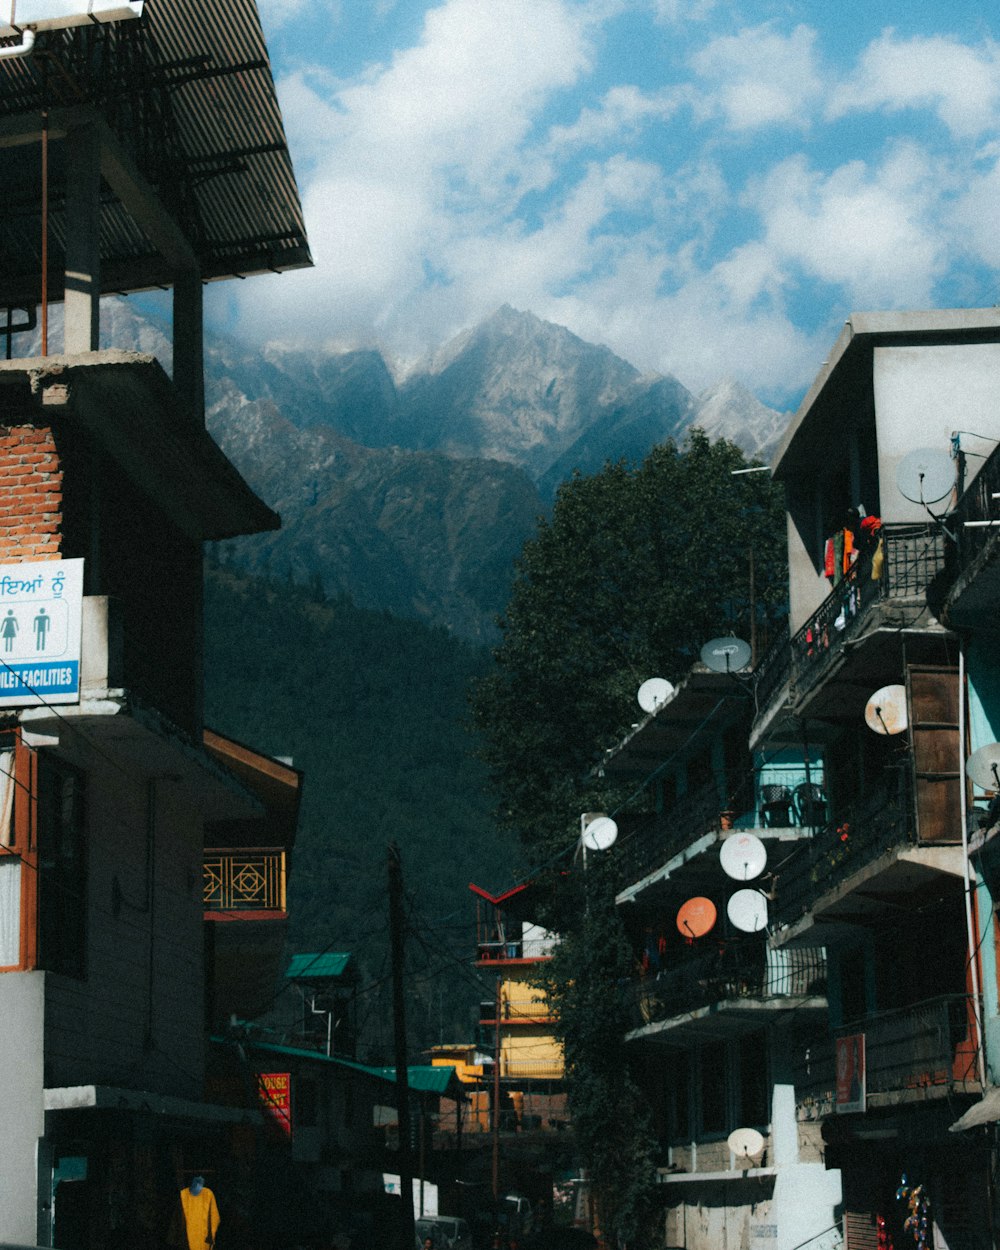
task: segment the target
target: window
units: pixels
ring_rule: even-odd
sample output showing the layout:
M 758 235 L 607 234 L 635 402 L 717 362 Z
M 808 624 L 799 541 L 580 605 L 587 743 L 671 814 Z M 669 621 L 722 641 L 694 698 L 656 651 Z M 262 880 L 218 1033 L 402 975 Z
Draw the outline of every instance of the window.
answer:
M 769 1090 L 766 1035 L 762 1032 L 755 1032 L 741 1039 L 736 1052 L 739 1071 L 739 1126 L 761 1126 L 769 1123 Z
M 725 1043 L 719 1042 L 704 1046 L 700 1052 L 701 1128 L 704 1134 L 723 1134 L 727 1129 L 727 1048 Z
M 51 754 L 41 752 L 38 758 L 37 808 L 38 880 L 38 962 L 41 969 L 81 978 L 85 972 L 87 924 L 86 894 L 87 889 L 84 793 L 83 774 Z

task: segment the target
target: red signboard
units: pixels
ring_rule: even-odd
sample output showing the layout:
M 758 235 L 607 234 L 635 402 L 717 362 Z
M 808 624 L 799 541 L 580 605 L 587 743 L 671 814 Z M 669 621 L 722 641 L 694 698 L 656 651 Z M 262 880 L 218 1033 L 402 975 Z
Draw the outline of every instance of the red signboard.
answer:
M 258 1093 L 263 1113 L 267 1121 L 283 1136 L 291 1137 L 291 1086 L 289 1073 L 258 1073 Z
M 856 1034 L 836 1039 L 836 1098 L 835 1107 L 837 1113 L 864 1112 L 866 1107 L 866 1083 L 865 1034 Z

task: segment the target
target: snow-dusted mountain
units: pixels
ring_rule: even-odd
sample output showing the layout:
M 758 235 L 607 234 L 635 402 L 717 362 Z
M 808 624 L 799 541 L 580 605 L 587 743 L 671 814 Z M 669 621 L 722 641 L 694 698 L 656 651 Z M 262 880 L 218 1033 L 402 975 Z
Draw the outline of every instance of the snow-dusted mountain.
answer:
M 239 563 L 281 578 L 322 585 L 328 595 L 348 594 L 360 605 L 423 618 L 474 639 L 488 640 L 506 600 L 514 559 L 559 485 L 572 472 L 595 473 L 609 460 L 639 461 L 658 441 L 682 438 L 695 425 L 765 459 L 776 445 L 789 417 L 768 408 L 735 382 L 722 382 L 698 396 L 673 377 L 643 374 L 611 352 L 533 315 L 505 307 L 405 371 L 375 350 L 334 351 L 271 346 L 263 352 L 215 335 L 206 338 L 207 417 L 211 431 L 250 482 L 283 517 L 282 531 L 234 543 Z M 153 352 L 168 363 L 170 338 L 156 323 L 136 315 L 132 302 L 110 302 L 104 316 L 109 344 Z

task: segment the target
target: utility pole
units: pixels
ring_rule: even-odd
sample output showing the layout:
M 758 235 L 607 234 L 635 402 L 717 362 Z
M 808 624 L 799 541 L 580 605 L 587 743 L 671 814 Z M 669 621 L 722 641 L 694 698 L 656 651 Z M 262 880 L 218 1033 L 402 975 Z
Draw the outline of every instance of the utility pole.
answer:
M 500 1135 L 500 1086 L 501 1042 L 500 1032 L 501 1026 L 501 980 L 498 974 L 496 983 L 495 998 L 494 1078 L 493 1085 L 492 1158 L 492 1190 L 495 1208 L 499 1211 L 499 1157 Z
M 415 1242 L 415 1231 L 413 1201 L 413 1175 L 411 1161 L 411 1135 L 404 990 L 404 926 L 402 868 L 399 847 L 393 842 L 388 847 L 387 864 L 393 998 L 393 1010 L 399 1149 L 399 1172 L 403 1214 L 401 1246 L 406 1250 L 411 1250 Z

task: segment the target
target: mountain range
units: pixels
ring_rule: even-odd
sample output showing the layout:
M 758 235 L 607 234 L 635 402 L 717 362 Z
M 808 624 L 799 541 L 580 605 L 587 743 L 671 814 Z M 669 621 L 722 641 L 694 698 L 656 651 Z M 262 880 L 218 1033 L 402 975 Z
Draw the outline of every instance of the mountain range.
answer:
M 328 350 L 272 345 L 263 352 L 213 334 L 206 337 L 206 399 L 209 430 L 255 489 L 283 517 L 282 531 L 233 543 L 234 560 L 249 571 L 321 586 L 329 596 L 349 595 L 358 605 L 422 619 L 473 640 L 490 643 L 496 635 L 495 618 L 503 610 L 516 556 L 566 477 L 599 471 L 608 460 L 640 461 L 657 442 L 682 438 L 694 426 L 736 442 L 750 457 L 768 458 L 790 417 L 769 408 L 736 382 L 724 381 L 696 396 L 671 376 L 644 374 L 606 348 L 583 341 L 568 330 L 507 306 L 405 370 L 376 350 Z M 107 314 L 110 341 L 169 357 L 169 336 L 120 301 Z

